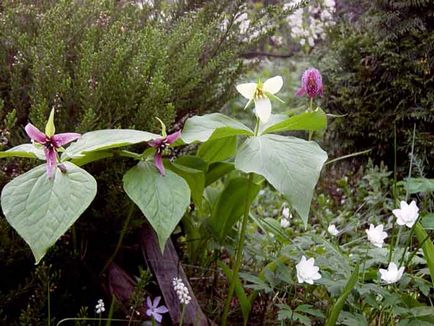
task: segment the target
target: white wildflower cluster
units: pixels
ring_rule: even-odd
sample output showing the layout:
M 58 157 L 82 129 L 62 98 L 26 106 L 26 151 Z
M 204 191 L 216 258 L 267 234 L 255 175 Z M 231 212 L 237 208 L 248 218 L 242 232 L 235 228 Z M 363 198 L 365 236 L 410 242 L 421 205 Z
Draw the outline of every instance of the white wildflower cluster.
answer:
M 102 299 L 99 299 L 97 305 L 95 307 L 96 313 L 99 314 L 100 314 L 105 311 L 105 307 L 104 303 Z
M 334 18 L 335 8 L 335 0 L 316 0 L 310 2 L 309 5 L 304 8 L 300 8 L 296 10 L 290 15 L 287 18 L 288 23 L 291 31 L 291 37 L 300 43 L 301 46 L 307 46 L 312 47 L 320 40 L 326 38 L 326 30 L 335 24 Z M 296 0 L 292 0 L 284 4 L 284 10 L 300 3 Z
M 180 303 L 183 304 L 188 305 L 191 300 L 191 296 L 189 295 L 189 291 L 188 289 L 183 282 L 182 279 L 175 277 L 172 282 L 174 289 L 178 296 Z
M 280 223 L 282 228 L 286 228 L 289 227 L 290 223 L 290 219 L 292 218 L 292 214 L 291 214 L 289 209 L 288 207 L 284 207 L 282 210 L 282 216 L 281 221 Z

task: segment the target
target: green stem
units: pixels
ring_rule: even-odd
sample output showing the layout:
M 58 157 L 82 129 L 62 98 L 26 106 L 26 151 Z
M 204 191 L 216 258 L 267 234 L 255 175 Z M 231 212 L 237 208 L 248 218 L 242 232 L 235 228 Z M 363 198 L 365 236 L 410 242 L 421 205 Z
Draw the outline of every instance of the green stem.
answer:
M 153 316 L 151 319 L 151 326 L 156 326 L 155 320 Z
M 47 300 L 48 300 L 47 304 L 48 314 L 48 318 L 47 325 L 50 326 L 51 322 L 51 307 L 50 300 L 51 302 L 50 293 L 50 283 L 48 279 L 47 286 Z
M 131 201 L 129 211 L 127 217 L 124 222 L 117 244 L 113 253 L 107 261 L 100 273 L 101 274 L 105 271 L 112 262 L 116 256 L 122 244 L 123 239 L 125 235 L 130 221 L 132 216 L 135 209 L 135 205 Z
M 235 264 L 233 268 L 232 277 L 230 282 L 230 286 L 228 291 L 228 295 L 226 299 L 223 315 L 222 321 L 221 325 L 223 326 L 227 325 L 227 319 L 229 311 L 230 305 L 233 295 L 240 267 L 243 254 L 243 251 L 245 236 L 249 214 L 250 207 L 248 198 L 250 198 L 251 185 L 252 185 L 254 173 L 250 173 L 249 175 L 244 212 L 241 229 L 240 232 L 236 258 Z
M 363 265 L 362 269 L 363 269 L 362 279 L 362 283 L 364 283 L 366 270 L 365 271 L 365 266 L 367 258 L 367 254 L 368 254 L 369 247 L 366 247 L 366 249 L 364 257 Z
M 182 326 L 183 324 L 186 307 L 186 304 L 182 304 L 182 309 L 181 313 L 180 322 L 179 326 Z
M 310 98 L 309 108 L 308 111 L 313 111 L 313 98 Z M 312 140 L 313 132 L 311 129 L 308 134 L 308 140 L 310 141 Z

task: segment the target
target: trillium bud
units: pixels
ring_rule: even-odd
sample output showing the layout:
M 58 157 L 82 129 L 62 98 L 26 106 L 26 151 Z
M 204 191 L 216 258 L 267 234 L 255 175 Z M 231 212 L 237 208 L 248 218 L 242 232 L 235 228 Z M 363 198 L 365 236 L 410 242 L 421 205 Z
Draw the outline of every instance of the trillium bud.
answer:
M 321 95 L 323 95 L 323 86 L 322 77 L 320 73 L 317 69 L 313 68 L 309 68 L 303 73 L 301 81 L 301 85 L 300 89 L 296 93 L 297 96 L 302 96 L 306 95 L 311 98 Z

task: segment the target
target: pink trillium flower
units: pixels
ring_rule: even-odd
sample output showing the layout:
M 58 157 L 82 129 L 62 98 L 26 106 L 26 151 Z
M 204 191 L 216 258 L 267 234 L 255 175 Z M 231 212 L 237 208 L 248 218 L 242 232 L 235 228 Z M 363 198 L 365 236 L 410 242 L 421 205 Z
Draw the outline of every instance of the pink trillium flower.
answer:
M 49 178 L 51 178 L 56 167 L 57 161 L 57 149 L 77 139 L 81 136 L 79 133 L 66 133 L 54 134 L 54 127 L 52 114 L 51 113 L 49 121 L 47 124 L 46 132 L 45 134 L 29 122 L 25 127 L 25 130 L 28 136 L 35 142 L 43 146 L 46 160 L 47 162 L 47 173 Z
M 165 176 L 165 169 L 162 160 L 162 153 L 166 147 L 167 148 L 170 145 L 174 143 L 177 139 L 181 137 L 181 131 L 178 131 L 164 137 L 153 140 L 147 143 L 152 147 L 156 149 L 156 151 L 154 157 L 154 162 L 156 167 L 159 171 L 161 175 Z
M 313 98 L 319 95 L 323 96 L 323 86 L 322 77 L 320 73 L 317 69 L 313 68 L 309 68 L 303 73 L 301 81 L 301 86 L 296 93 L 297 96 L 303 96 L 307 94 L 308 97 Z
M 159 296 L 155 298 L 153 302 L 152 301 L 150 297 L 147 297 L 147 308 L 146 315 L 150 317 L 152 316 L 158 323 L 161 323 L 162 319 L 162 315 L 161 314 L 167 313 L 169 310 L 163 305 L 159 307 L 158 307 L 161 297 Z

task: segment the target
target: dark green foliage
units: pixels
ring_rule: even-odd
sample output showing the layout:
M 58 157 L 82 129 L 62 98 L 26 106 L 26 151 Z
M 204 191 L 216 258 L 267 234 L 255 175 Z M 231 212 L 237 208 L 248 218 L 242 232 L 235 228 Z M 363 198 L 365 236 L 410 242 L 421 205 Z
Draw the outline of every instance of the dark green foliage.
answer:
M 240 41 L 238 24 L 228 24 L 229 28 L 224 27 L 224 20 L 232 22 L 243 7 L 243 2 L 221 1 L 209 1 L 205 3 L 194 1 L 182 2 L 175 7 L 165 6 L 160 1 L 154 8 L 146 5 L 141 9 L 132 2 L 102 1 L 45 0 L 41 1 L 5 1 L 0 11 L 0 96 L 5 103 L 0 118 L 4 120 L 7 114 L 15 109 L 18 125 L 26 124 L 28 118 L 41 129 L 52 106 L 57 109 L 57 126 L 60 131 L 75 130 L 82 132 L 99 128 L 134 127 L 138 129 L 154 129 L 159 126 L 154 117 L 158 116 L 170 125 L 176 117 L 192 111 L 200 112 L 219 109 L 232 94 L 233 83 L 242 70 L 239 56 L 249 43 Z
M 425 165 L 434 158 L 434 25 L 434 7 L 431 1 L 377 1 L 364 3 L 366 13 L 355 22 L 341 21 L 330 38 L 329 48 L 322 60 L 322 68 L 326 83 L 326 107 L 333 113 L 348 114 L 345 118 L 337 119 L 330 130 L 329 139 L 338 153 L 346 153 L 372 147 L 374 156 L 387 161 L 393 167 L 394 137 L 394 124 L 397 132 L 398 164 L 402 167 L 408 167 L 408 155 L 411 150 L 413 128 L 416 124 L 415 151 L 416 155 Z

